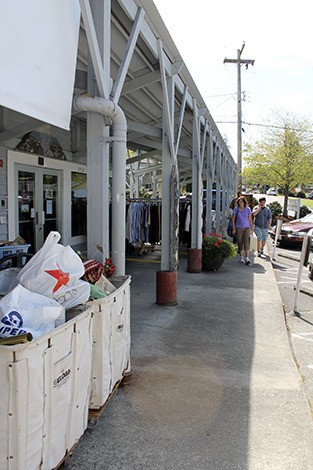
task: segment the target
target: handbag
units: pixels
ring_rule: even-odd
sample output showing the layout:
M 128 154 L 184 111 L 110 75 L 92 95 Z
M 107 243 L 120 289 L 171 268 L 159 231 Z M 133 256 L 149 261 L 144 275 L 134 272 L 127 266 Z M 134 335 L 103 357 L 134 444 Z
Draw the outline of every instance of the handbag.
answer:
M 234 236 L 233 232 L 232 231 L 233 227 L 232 220 L 232 216 L 229 220 L 227 228 L 227 235 L 231 238 L 235 237 Z M 235 223 L 236 221 L 237 215 L 238 211 L 237 211 L 235 215 Z
M 227 230 L 227 235 L 232 238 L 233 237 L 232 228 L 232 219 L 230 219 L 228 223 Z

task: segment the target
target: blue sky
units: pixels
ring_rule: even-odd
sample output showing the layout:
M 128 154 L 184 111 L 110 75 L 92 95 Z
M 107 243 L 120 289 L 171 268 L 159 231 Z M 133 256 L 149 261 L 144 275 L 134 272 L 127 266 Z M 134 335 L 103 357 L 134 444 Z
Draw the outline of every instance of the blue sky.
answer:
M 279 0 L 264 0 L 260 2 L 244 0 L 222 0 L 213 2 L 208 0 L 153 0 L 157 7 L 177 47 L 223 136 L 227 137 L 233 157 L 237 161 L 237 98 L 237 64 L 223 64 L 224 58 L 235 59 L 244 41 L 245 45 L 241 59 L 255 59 L 255 66 L 241 67 L 242 91 L 246 93 L 242 106 L 242 121 L 248 123 L 243 125 L 244 131 L 242 135 L 243 145 L 262 138 L 262 134 L 266 128 L 261 126 L 275 124 L 274 111 L 288 112 L 300 118 L 304 117 L 313 121 L 313 66 L 311 2 L 304 0 L 294 2 Z

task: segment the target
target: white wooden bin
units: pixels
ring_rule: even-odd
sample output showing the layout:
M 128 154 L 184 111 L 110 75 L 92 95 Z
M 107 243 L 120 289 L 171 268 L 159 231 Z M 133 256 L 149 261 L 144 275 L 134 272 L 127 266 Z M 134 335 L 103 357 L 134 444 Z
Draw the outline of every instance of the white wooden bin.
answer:
M 0 404 L 0 468 L 14 470 L 50 470 L 59 464 L 68 451 L 74 446 L 87 428 L 91 378 L 92 358 L 92 322 L 93 306 L 86 306 L 80 315 L 52 331 L 29 343 L 10 346 L 0 346 L 1 399 Z
M 115 386 L 123 377 L 123 375 L 130 365 L 130 284 L 131 280 L 130 276 L 120 276 L 112 279 L 112 283 L 118 288 L 105 298 L 94 302 L 93 335 L 93 350 L 92 381 L 90 407 L 91 410 L 98 410 L 104 405 Z

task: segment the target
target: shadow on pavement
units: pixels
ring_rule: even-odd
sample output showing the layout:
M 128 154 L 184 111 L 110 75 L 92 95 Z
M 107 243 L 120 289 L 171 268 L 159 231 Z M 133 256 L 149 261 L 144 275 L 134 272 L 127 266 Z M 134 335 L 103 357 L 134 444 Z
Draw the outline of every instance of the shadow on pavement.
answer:
M 239 265 L 238 258 L 226 260 L 220 271 L 195 274 L 186 272 L 186 259 L 181 259 L 178 277 L 178 305 L 169 307 L 156 305 L 156 272 L 161 266 L 147 256 L 145 262 L 133 261 L 127 262 L 127 273 L 131 275 L 132 385 L 120 389 L 109 403 L 96 428 L 87 431 L 74 452 L 71 468 L 81 469 L 110 470 L 233 470 L 310 468 L 305 466 L 312 459 L 312 450 L 302 434 L 312 435 L 311 424 L 296 370 L 291 358 L 283 318 L 281 301 L 269 259 L 258 261 L 250 266 Z M 299 402 L 301 407 L 295 411 L 294 402 Z

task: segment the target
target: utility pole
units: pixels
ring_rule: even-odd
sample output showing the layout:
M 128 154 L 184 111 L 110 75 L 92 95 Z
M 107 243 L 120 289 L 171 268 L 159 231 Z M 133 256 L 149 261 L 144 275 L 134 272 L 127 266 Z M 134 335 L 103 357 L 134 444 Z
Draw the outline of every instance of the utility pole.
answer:
M 245 64 L 247 69 L 249 65 L 254 65 L 255 60 L 247 60 L 241 59 L 241 55 L 245 46 L 245 42 L 243 42 L 242 48 L 237 50 L 237 59 L 229 59 L 225 58 L 223 63 L 237 63 L 237 167 L 238 191 L 241 191 L 242 187 L 242 123 L 241 100 L 241 64 Z

